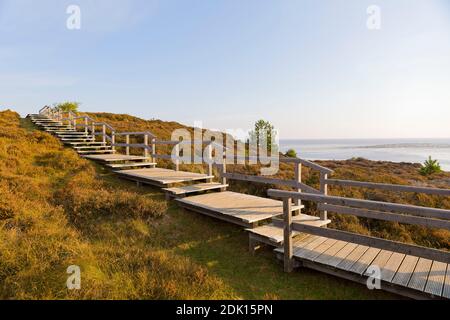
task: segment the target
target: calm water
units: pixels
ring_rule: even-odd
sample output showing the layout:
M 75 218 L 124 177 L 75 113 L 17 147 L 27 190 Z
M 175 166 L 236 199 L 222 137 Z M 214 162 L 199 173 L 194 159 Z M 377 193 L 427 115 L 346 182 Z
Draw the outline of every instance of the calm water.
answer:
M 422 163 L 430 156 L 439 161 L 443 170 L 450 171 L 450 139 L 346 139 L 338 140 L 327 139 L 323 140 L 280 140 L 281 151 L 284 152 L 289 149 L 295 149 L 299 157 L 311 160 L 344 160 L 356 157 L 362 157 L 371 160 Z

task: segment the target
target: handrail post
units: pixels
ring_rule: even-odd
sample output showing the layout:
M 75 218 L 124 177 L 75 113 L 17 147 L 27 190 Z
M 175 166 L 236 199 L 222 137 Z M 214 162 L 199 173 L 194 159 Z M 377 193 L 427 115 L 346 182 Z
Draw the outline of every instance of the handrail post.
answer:
M 175 154 L 176 158 L 175 163 L 175 170 L 178 171 L 179 171 L 179 161 L 180 151 L 179 144 L 176 144 L 175 147 Z
M 73 121 L 73 125 L 76 132 L 77 130 L 77 119 L 74 118 Z
M 152 162 L 157 162 L 155 161 L 156 157 L 155 159 L 156 151 L 156 140 L 154 137 L 152 140 Z
M 283 201 L 284 231 L 284 272 L 293 272 L 293 254 L 292 231 L 292 210 L 291 212 L 292 207 L 291 198 L 284 198 Z
M 328 195 L 328 185 L 326 180 L 328 179 L 328 174 L 323 172 L 321 172 L 320 177 L 320 192 L 324 195 Z M 320 212 L 320 218 L 323 222 L 323 220 L 327 220 L 327 211 L 323 210 L 321 211 Z
M 95 131 L 96 131 L 95 127 L 95 123 L 93 122 L 92 121 L 92 125 L 91 129 L 94 140 L 95 140 Z
M 144 157 L 147 158 L 148 158 L 148 144 L 149 146 L 148 139 L 148 134 L 145 134 L 144 137 L 144 146 L 145 144 L 144 151 Z
M 295 163 L 295 181 L 299 183 L 303 182 L 302 181 L 302 164 L 300 163 Z M 295 199 L 294 202 L 295 205 L 299 207 L 299 209 L 295 211 L 295 215 L 300 215 L 301 213 L 301 204 L 302 204 L 300 199 Z M 299 188 L 296 188 L 297 193 L 298 192 L 302 192 L 303 191 Z
M 222 160 L 221 176 L 221 181 L 223 185 L 226 185 L 227 183 L 227 178 L 223 175 L 227 172 L 226 165 L 226 160 L 225 156 Z
M 102 138 L 103 144 L 106 144 L 106 126 L 107 125 L 103 124 L 102 129 Z
M 130 146 L 129 148 L 130 140 L 130 136 L 128 135 L 126 135 L 126 145 L 127 143 L 126 150 L 126 155 L 130 155 Z
M 85 127 L 85 132 L 87 135 L 88 131 L 88 121 L 87 117 L 83 118 L 85 119 L 84 123 Z
M 212 143 L 209 143 L 207 148 L 208 166 L 208 176 L 213 176 L 213 165 L 212 148 Z M 211 180 L 213 179 L 209 179 L 209 182 L 213 181 Z
M 115 143 L 115 132 L 113 131 L 112 130 L 111 137 L 112 150 L 115 151 L 115 145 L 114 147 Z

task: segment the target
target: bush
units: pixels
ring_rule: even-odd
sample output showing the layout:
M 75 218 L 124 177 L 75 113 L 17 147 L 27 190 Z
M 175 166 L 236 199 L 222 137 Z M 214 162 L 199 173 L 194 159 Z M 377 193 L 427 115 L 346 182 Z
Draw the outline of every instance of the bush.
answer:
M 429 159 L 425 161 L 419 171 L 420 173 L 421 174 L 425 176 L 437 173 L 439 173 L 442 171 L 439 163 L 437 160 L 433 160 L 430 155 L 429 158 Z
M 63 112 L 67 112 L 71 111 L 73 112 L 77 112 L 81 103 L 77 102 L 72 102 L 66 101 L 68 102 L 56 103 L 55 106 L 56 108 Z
M 285 154 L 286 157 L 295 158 L 297 157 L 297 154 L 295 150 L 293 149 L 289 149 Z

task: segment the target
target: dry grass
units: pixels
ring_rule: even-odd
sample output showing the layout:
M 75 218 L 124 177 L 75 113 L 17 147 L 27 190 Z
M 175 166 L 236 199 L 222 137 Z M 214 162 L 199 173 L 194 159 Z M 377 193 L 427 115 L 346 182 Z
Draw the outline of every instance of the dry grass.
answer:
M 147 236 L 144 229 L 162 217 L 167 212 L 167 205 L 160 195 L 144 195 L 131 191 L 129 186 L 111 183 L 101 177 L 92 164 L 79 158 L 75 152 L 63 148 L 57 140 L 48 134 L 22 128 L 18 114 L 10 111 L 0 112 L 0 299 L 52 299 L 83 298 L 87 299 L 152 298 L 174 299 L 203 298 L 223 296 L 224 286 L 220 279 L 210 275 L 205 268 L 180 255 L 160 250 L 156 247 L 147 247 L 145 240 Z M 82 290 L 74 292 L 66 289 L 66 267 L 76 264 L 82 268 Z M 89 228 L 95 224 L 95 230 Z

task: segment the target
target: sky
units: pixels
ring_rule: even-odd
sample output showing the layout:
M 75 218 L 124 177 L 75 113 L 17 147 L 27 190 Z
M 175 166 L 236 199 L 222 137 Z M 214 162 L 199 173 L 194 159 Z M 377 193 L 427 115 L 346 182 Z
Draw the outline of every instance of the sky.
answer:
M 0 0 L 0 109 L 10 108 L 24 115 L 37 112 L 43 105 L 69 100 L 82 102 L 82 111 L 126 113 L 148 119 L 175 120 L 190 126 L 202 121 L 204 127 L 223 130 L 248 130 L 257 119 L 270 120 L 283 139 L 366 138 L 450 138 L 450 1 L 446 0 L 208 0 Z M 81 29 L 69 30 L 66 24 L 69 15 L 66 11 L 69 5 L 78 5 L 81 11 Z M 368 8 L 375 4 L 380 10 L 380 29 L 375 30 L 367 28 Z

